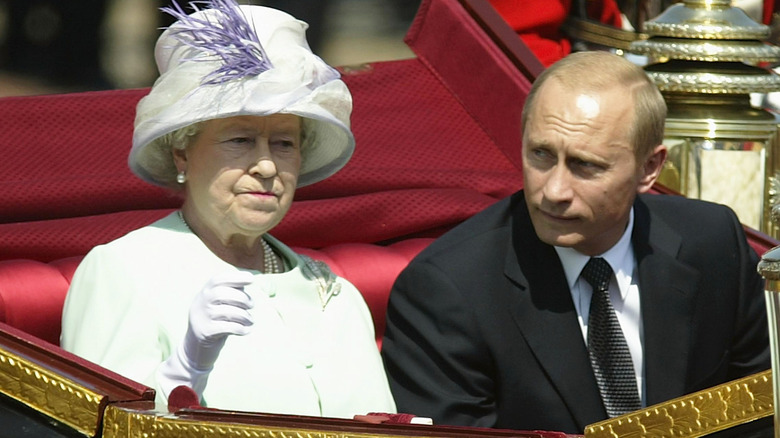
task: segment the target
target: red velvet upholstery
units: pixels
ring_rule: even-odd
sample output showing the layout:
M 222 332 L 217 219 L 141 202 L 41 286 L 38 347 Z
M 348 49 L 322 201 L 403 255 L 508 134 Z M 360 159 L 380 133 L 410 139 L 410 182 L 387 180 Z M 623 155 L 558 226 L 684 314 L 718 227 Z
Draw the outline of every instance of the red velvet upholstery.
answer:
M 425 0 L 406 40 L 418 57 L 411 59 L 341 69 L 354 98 L 353 129 L 357 143 L 355 155 L 343 170 L 323 182 L 299 190 L 289 214 L 271 234 L 301 252 L 328 262 L 334 270 L 353 282 L 365 296 L 374 316 L 378 340 L 384 330 L 384 309 L 392 281 L 409 259 L 438 235 L 521 187 L 519 113 L 531 81 L 517 63 L 518 39 L 494 11 L 488 10 L 514 39 L 500 48 L 457 0 Z M 107 242 L 168 214 L 180 201 L 169 193 L 140 181 L 130 173 L 125 161 L 130 147 L 135 104 L 149 90 L 141 89 L 0 99 L 0 232 L 0 320 L 54 343 L 58 340 L 61 305 L 76 262 L 94 245 Z M 475 9 L 479 2 L 467 0 Z
M 0 261 L 0 321 L 1 321 L 57 345 L 60 332 L 60 317 L 65 296 L 71 277 L 82 257 L 77 256 L 58 260 L 51 263 L 47 263 L 26 259 Z
M 83 256 L 72 256 L 47 263 L 29 259 L 19 259 L 0 261 L 0 321 L 54 344 L 59 342 L 62 307 L 71 278 Z M 371 311 L 376 329 L 376 342 L 380 346 L 385 324 L 385 310 L 391 285 L 398 274 L 415 255 L 433 240 L 429 238 L 415 238 L 384 246 L 361 243 L 348 243 L 330 246 L 319 250 L 308 248 L 293 248 L 298 252 L 326 262 L 334 272 L 350 280 L 362 293 Z
M 357 140 L 356 154 L 343 170 L 323 182 L 299 190 L 287 218 L 271 233 L 301 252 L 323 260 L 362 290 L 372 311 L 379 340 L 384 328 L 384 307 L 393 278 L 428 241 L 522 186 L 519 123 L 522 103 L 540 64 L 489 4 L 475 0 L 425 0 L 405 40 L 418 56 L 413 59 L 342 68 L 343 76 L 354 95 L 353 129 Z M 142 182 L 130 173 L 125 162 L 130 146 L 135 105 L 148 90 L 142 89 L 0 99 L 0 247 L 0 320 L 56 344 L 62 301 L 76 263 L 90 248 L 157 220 L 178 206 L 179 200 L 168 192 Z M 751 241 L 760 253 L 774 245 L 774 240 L 753 237 Z
M 335 273 L 351 281 L 363 295 L 371 311 L 374 322 L 377 344 L 380 348 L 385 326 L 385 318 L 387 302 L 392 284 L 400 272 L 410 261 L 415 256 L 431 242 L 433 238 L 414 238 L 397 242 L 387 246 L 353 243 L 340 244 L 327 247 L 317 250 L 301 248 L 295 248 L 298 252 L 326 262 Z
M 538 65 L 514 33 L 490 6 L 475 0 L 425 0 L 405 40 L 418 56 L 413 59 L 343 68 L 343 76 L 354 95 L 353 129 L 358 143 L 353 158 L 343 170 L 323 182 L 299 190 L 288 216 L 272 233 L 287 244 L 328 263 L 363 291 L 374 314 L 378 337 L 384 329 L 384 306 L 393 277 L 428 240 L 407 240 L 421 237 L 431 239 L 522 186 L 519 124 L 522 104 Z M 61 303 L 76 261 L 95 245 L 109 241 L 168 214 L 180 201 L 172 194 L 142 182 L 130 173 L 125 162 L 130 146 L 135 105 L 148 90 L 140 89 L 0 99 L 0 235 L 0 285 L 0 319 L 55 343 L 58 338 Z M 773 242 L 752 240 L 761 254 Z M 492 19 L 489 35 L 482 26 Z M 477 21 L 468 14 L 481 14 Z M 468 3 L 470 13 L 460 3 Z

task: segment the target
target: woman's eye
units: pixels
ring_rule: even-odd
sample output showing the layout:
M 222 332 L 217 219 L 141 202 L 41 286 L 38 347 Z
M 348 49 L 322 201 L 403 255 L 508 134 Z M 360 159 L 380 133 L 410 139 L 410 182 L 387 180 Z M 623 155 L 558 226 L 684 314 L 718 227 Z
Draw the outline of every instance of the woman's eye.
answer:
M 272 144 L 282 148 L 293 148 L 296 146 L 296 142 L 291 139 L 278 139 L 272 141 Z

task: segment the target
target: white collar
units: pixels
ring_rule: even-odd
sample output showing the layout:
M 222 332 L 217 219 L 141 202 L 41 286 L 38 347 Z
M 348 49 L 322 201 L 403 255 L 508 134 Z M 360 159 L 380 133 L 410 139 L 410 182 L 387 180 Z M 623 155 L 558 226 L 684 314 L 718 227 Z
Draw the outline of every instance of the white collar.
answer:
M 630 285 L 635 262 L 631 243 L 631 239 L 634 223 L 634 212 L 632 207 L 630 212 L 628 225 L 618 242 L 612 247 L 605 252 L 598 256 L 604 258 L 608 262 L 616 276 L 617 282 L 621 295 L 624 299 Z M 575 284 L 578 280 L 582 270 L 591 257 L 583 254 L 571 248 L 554 246 L 564 270 L 570 290 L 573 290 Z

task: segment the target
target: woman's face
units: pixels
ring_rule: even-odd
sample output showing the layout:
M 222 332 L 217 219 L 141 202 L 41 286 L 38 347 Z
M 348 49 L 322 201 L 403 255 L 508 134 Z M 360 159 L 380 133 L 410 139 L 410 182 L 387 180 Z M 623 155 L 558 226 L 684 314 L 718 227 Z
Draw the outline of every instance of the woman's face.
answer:
M 297 115 L 277 114 L 269 116 L 238 116 L 207 121 L 202 124 L 200 131 L 185 151 L 174 150 L 174 158 L 178 169 L 185 172 L 187 178 L 186 187 L 185 210 L 189 220 L 203 226 L 220 237 L 223 242 L 231 236 L 258 236 L 267 232 L 282 220 L 292 203 L 301 164 L 301 120 Z

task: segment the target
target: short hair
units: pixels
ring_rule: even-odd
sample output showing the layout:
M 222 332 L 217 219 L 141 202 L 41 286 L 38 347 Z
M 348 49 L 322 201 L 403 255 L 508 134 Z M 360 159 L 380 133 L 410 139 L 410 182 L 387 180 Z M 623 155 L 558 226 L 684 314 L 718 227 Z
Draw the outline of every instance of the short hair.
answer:
M 199 122 L 178 129 L 158 137 L 147 146 L 148 152 L 139 156 L 139 164 L 156 180 L 173 189 L 181 189 L 181 185 L 176 182 L 176 178 L 178 171 L 173 159 L 173 149 L 185 150 L 201 131 L 204 122 Z M 306 153 L 314 141 L 314 121 L 301 117 L 301 168 L 305 159 Z
M 535 106 L 535 102 L 539 91 L 549 79 L 554 78 L 567 89 L 574 91 L 586 90 L 591 91 L 605 90 L 617 86 L 624 87 L 633 98 L 634 110 L 632 125 L 629 132 L 637 157 L 647 156 L 655 146 L 662 144 L 667 108 L 663 97 L 657 87 L 647 75 L 642 68 L 621 57 L 605 51 L 586 51 L 573 53 L 561 59 L 542 72 L 534 82 L 524 104 L 521 125 L 524 133 L 529 118 Z

